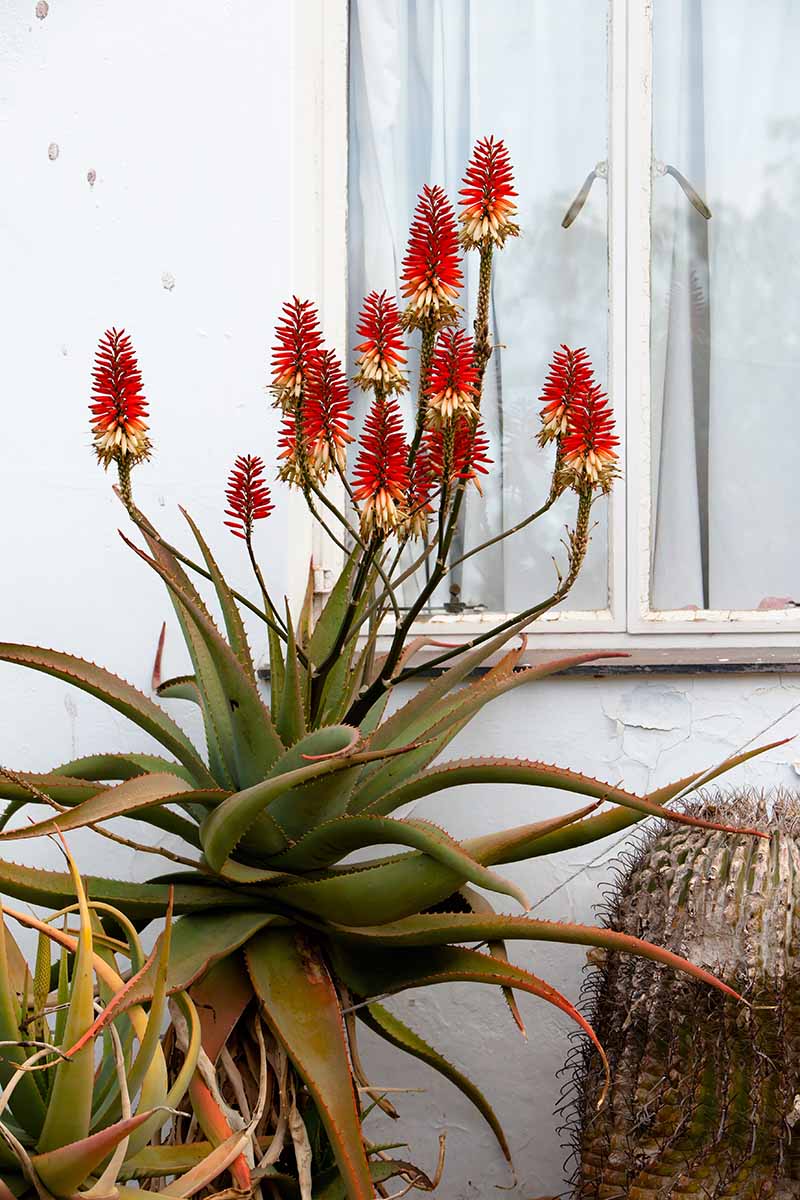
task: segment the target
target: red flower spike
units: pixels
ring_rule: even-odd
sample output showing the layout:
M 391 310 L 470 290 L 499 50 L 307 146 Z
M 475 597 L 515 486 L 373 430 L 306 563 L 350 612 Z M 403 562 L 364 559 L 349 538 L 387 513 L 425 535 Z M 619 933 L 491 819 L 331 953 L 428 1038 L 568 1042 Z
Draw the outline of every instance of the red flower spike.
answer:
M 580 401 L 594 381 L 592 364 L 585 349 L 572 350 L 563 343 L 560 350 L 556 352 L 550 365 L 540 399 L 543 406 L 541 413 L 542 425 L 539 435 L 539 442 L 543 446 L 551 439 L 563 437 L 568 431 L 570 424 L 570 415 L 574 405 Z
M 248 455 L 237 457 L 229 478 L 225 495 L 230 506 L 224 513 L 229 519 L 224 522 L 234 535 L 245 540 L 251 536 L 255 521 L 268 517 L 274 509 L 270 496 L 269 489 L 264 480 L 264 463 L 259 456 Z
M 453 301 L 464 281 L 459 262 L 458 232 L 452 207 L 442 187 L 425 185 L 419 197 L 410 229 L 408 247 L 404 258 L 401 291 L 409 303 L 401 319 L 405 328 L 419 327 L 432 316 L 442 325 L 455 319 L 456 309 Z
M 387 392 L 404 390 L 409 386 L 400 366 L 407 361 L 403 353 L 406 349 L 401 337 L 400 315 L 396 303 L 385 291 L 380 294 L 373 290 L 365 299 L 357 327 L 357 333 L 366 340 L 355 347 L 359 354 L 357 361 L 358 371 L 353 381 L 363 389 L 380 388 Z
M 354 499 L 364 504 L 361 515 L 362 529 L 365 534 L 390 532 L 400 524 L 405 515 L 406 497 L 409 485 L 408 466 L 408 446 L 404 435 L 401 415 L 396 400 L 377 395 L 365 420 L 360 442 L 360 452 L 353 471 Z
M 150 457 L 151 445 L 146 433 L 148 410 L 142 388 L 142 379 L 130 337 L 123 331 L 112 328 L 103 335 L 98 346 L 93 374 L 92 402 L 90 406 L 92 434 L 97 457 L 106 469 L 112 461 L 134 464 Z
M 564 474 L 575 490 L 598 487 L 604 492 L 608 492 L 612 481 L 617 474 L 617 454 L 615 447 L 620 443 L 614 432 L 614 417 L 606 396 L 596 384 L 592 384 L 571 411 L 569 431 L 562 441 L 563 467 Z
M 477 393 L 478 372 L 474 364 L 474 344 L 463 330 L 444 330 L 437 340 L 431 369 L 427 399 L 429 420 L 433 426 L 447 423 L 460 414 L 473 422 L 477 417 Z
M 348 425 L 353 419 L 347 381 L 340 362 L 332 351 L 325 351 L 309 371 L 305 400 L 303 407 L 303 425 L 310 468 L 324 481 L 333 464 L 344 470 L 347 445 L 355 440 L 348 432 Z
M 464 177 L 464 186 L 459 193 L 462 198 L 460 215 L 462 244 L 468 249 L 490 242 L 502 247 L 507 236 L 517 236 L 520 228 L 509 219 L 518 211 L 513 199 L 517 194 L 513 187 L 513 175 L 509 155 L 503 140 L 490 136 L 477 142 Z
M 423 441 L 418 448 L 414 461 L 409 470 L 409 478 L 406 507 L 407 515 L 405 529 L 407 536 L 415 538 L 424 536 L 428 523 L 428 515 L 432 510 L 431 499 L 435 483 L 435 477 L 427 446 Z
M 452 459 L 449 482 L 460 481 L 473 481 L 478 491 L 482 496 L 482 490 L 478 476 L 487 474 L 493 460 L 488 455 L 489 443 L 488 438 L 480 421 L 476 424 L 464 418 L 459 418 L 454 428 Z M 445 467 L 445 435 L 443 429 L 426 430 L 425 443 L 433 476 L 444 481 Z
M 276 342 L 272 354 L 272 365 L 273 377 L 271 387 L 276 396 L 276 405 L 289 409 L 296 403 L 302 392 L 308 371 L 319 356 L 322 339 L 317 310 L 311 301 L 301 301 L 296 297 L 283 305 L 282 316 L 275 330 Z

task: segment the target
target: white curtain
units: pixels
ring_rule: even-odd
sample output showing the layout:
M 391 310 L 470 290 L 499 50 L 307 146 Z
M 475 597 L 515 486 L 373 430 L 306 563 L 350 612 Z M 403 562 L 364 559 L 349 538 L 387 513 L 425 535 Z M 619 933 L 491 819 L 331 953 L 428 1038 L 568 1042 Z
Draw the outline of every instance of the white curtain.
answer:
M 353 0 L 351 7 L 350 81 L 349 295 L 352 328 L 364 295 L 374 288 L 397 293 L 409 222 L 418 193 L 425 183 L 442 184 L 455 203 L 464 168 L 477 138 L 490 133 L 505 138 L 515 167 L 522 235 L 496 256 L 492 336 L 498 347 L 489 366 L 483 410 L 495 465 L 484 487 L 484 499 L 471 493 L 461 539 L 466 549 L 520 520 L 547 497 L 551 455 L 537 447 L 538 395 L 553 351 L 562 343 L 587 347 L 603 387 L 607 384 L 607 287 L 606 184 L 598 178 L 582 212 L 569 230 L 561 228 L 562 217 L 589 171 L 607 157 L 606 8 L 599 0 L 398 0 Z M 565 496 L 542 520 L 486 555 L 475 556 L 457 578 L 464 603 L 513 612 L 550 593 L 555 578 L 551 555 L 561 554 L 560 539 L 574 512 L 573 496 Z M 573 608 L 605 608 L 608 593 L 606 501 L 599 501 L 593 545 L 583 573 L 567 604 Z M 465 320 L 472 322 L 476 255 L 470 255 Z
M 800 516 L 800 398 L 798 394 L 800 347 L 800 3 L 787 0 L 656 0 L 654 13 L 653 256 L 652 372 L 653 422 L 652 484 L 654 521 L 652 568 L 653 601 L 656 608 L 756 609 L 800 598 L 800 559 L 796 537 Z M 663 165 L 676 167 L 705 199 L 713 216 L 705 221 Z

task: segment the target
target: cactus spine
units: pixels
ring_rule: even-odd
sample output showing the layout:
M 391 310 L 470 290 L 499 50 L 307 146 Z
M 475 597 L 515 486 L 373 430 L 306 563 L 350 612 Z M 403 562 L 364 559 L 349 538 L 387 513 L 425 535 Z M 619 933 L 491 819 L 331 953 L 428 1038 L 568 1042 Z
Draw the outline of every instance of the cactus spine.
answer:
M 666 1200 L 669 1196 L 702 1200 L 784 1200 L 800 1196 L 800 1012 L 800 806 L 795 798 L 779 797 L 769 816 L 763 799 L 741 796 L 704 803 L 704 814 L 712 807 L 771 833 L 768 842 L 684 827 L 676 831 L 661 827 L 639 847 L 610 900 L 607 921 L 613 927 L 686 955 L 738 989 L 751 1003 L 748 1009 L 649 961 L 610 956 L 586 983 L 593 999 L 594 1023 L 611 1061 L 613 1086 L 604 1109 L 595 1109 L 602 1080 L 588 1055 L 578 1074 L 578 1164 L 573 1180 L 575 1200 Z

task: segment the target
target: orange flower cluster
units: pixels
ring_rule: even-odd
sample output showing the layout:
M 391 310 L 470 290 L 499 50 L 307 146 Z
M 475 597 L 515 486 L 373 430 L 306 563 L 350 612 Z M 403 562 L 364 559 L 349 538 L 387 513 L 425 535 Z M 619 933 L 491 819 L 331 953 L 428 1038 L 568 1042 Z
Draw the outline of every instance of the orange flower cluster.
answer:
M 93 375 L 93 390 L 90 408 L 93 442 L 98 459 L 106 469 L 113 460 L 128 467 L 150 457 L 151 446 L 147 433 L 148 410 L 142 387 L 142 378 L 130 338 L 124 331 L 112 328 L 103 335 L 97 350 Z
M 543 406 L 541 412 L 542 427 L 539 433 L 540 445 L 556 439 L 559 447 L 561 483 L 579 490 L 598 487 L 607 493 L 617 472 L 619 438 L 614 434 L 614 417 L 607 398 L 595 381 L 591 362 L 585 349 L 574 350 L 563 344 L 552 360 L 540 400 Z
M 454 302 L 463 283 L 463 276 L 459 262 L 458 232 L 452 207 L 443 189 L 426 185 L 419 197 L 411 226 L 407 251 L 403 263 L 401 293 L 409 302 L 401 320 L 406 328 L 422 327 L 430 318 L 434 318 L 437 324 L 447 324 L 455 319 L 457 312 Z
M 512 219 L 517 210 L 510 157 L 502 139 L 489 137 L 478 140 L 464 176 L 458 220 L 443 187 L 426 185 L 418 197 L 402 267 L 401 292 L 407 306 L 402 314 L 390 293 L 373 291 L 365 299 L 357 324 L 355 385 L 374 394 L 364 423 L 353 473 L 353 491 L 365 536 L 424 536 L 435 496 L 470 481 L 478 488 L 491 463 L 488 439 L 480 420 L 482 364 L 472 337 L 456 326 L 458 294 L 464 279 L 458 246 L 481 251 L 481 278 L 488 289 L 492 249 L 519 232 Z M 312 493 L 334 470 L 344 477 L 353 415 L 348 381 L 336 353 L 325 348 L 317 310 L 311 301 L 294 297 L 283 305 L 271 358 L 271 389 L 283 416 L 278 439 L 279 478 Z M 541 396 L 540 445 L 557 442 L 556 487 L 607 491 L 617 472 L 618 440 L 608 399 L 596 384 L 587 351 L 562 345 L 553 358 Z M 148 413 L 136 357 L 127 333 L 111 329 L 101 339 L 94 370 L 91 418 L 94 449 L 105 467 L 115 460 L 128 482 L 130 466 L 149 456 Z M 249 539 L 255 521 L 267 517 L 273 508 L 260 457 L 248 455 L 237 458 L 228 482 L 226 523 L 236 536 Z M 408 388 L 403 330 L 422 329 L 422 375 L 417 433 L 409 446 L 397 396 Z
M 248 455 L 237 457 L 229 477 L 226 495 L 229 506 L 225 514 L 230 519 L 223 522 L 236 537 L 247 540 L 252 536 L 254 521 L 268 517 L 274 509 L 264 477 L 264 462 L 259 456 Z

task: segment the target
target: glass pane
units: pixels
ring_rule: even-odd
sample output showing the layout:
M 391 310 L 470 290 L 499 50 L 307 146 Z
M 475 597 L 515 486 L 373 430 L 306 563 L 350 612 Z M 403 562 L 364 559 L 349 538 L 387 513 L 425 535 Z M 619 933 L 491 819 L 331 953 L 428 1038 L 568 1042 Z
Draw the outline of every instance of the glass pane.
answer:
M 795 544 L 800 515 L 800 490 L 797 486 L 800 410 L 797 400 L 800 329 L 800 5 L 789 0 L 656 0 L 654 17 L 652 267 L 652 485 L 653 515 L 652 595 L 654 608 L 749 609 L 787 607 L 792 597 L 800 600 L 800 559 Z
M 540 393 L 551 356 L 561 343 L 589 349 L 600 385 L 607 387 L 608 242 L 605 161 L 607 154 L 607 12 L 597 0 L 462 0 L 354 0 L 351 6 L 350 79 L 349 289 L 351 333 L 364 295 L 374 288 L 399 295 L 398 282 L 410 219 L 423 183 L 442 184 L 454 203 L 474 142 L 491 133 L 505 140 L 514 163 L 522 235 L 496 256 L 492 337 L 498 347 L 488 369 L 482 414 L 490 437 L 494 465 L 481 497 L 471 488 L 457 555 L 517 522 L 539 506 L 548 494 L 553 454 L 536 445 Z M 473 558 L 455 578 L 462 603 L 498 611 L 515 611 L 548 594 L 555 579 L 552 556 L 565 560 L 559 539 L 574 518 L 575 496 L 565 494 L 543 519 L 491 551 Z M 580 580 L 566 603 L 572 609 L 603 609 L 608 603 L 606 499 L 597 502 L 593 544 Z M 599 170 L 582 210 L 568 230 L 561 222 L 584 181 L 597 165 Z M 474 314 L 477 256 L 470 253 L 464 302 L 470 329 Z M 413 335 L 410 362 L 413 374 L 418 335 Z

